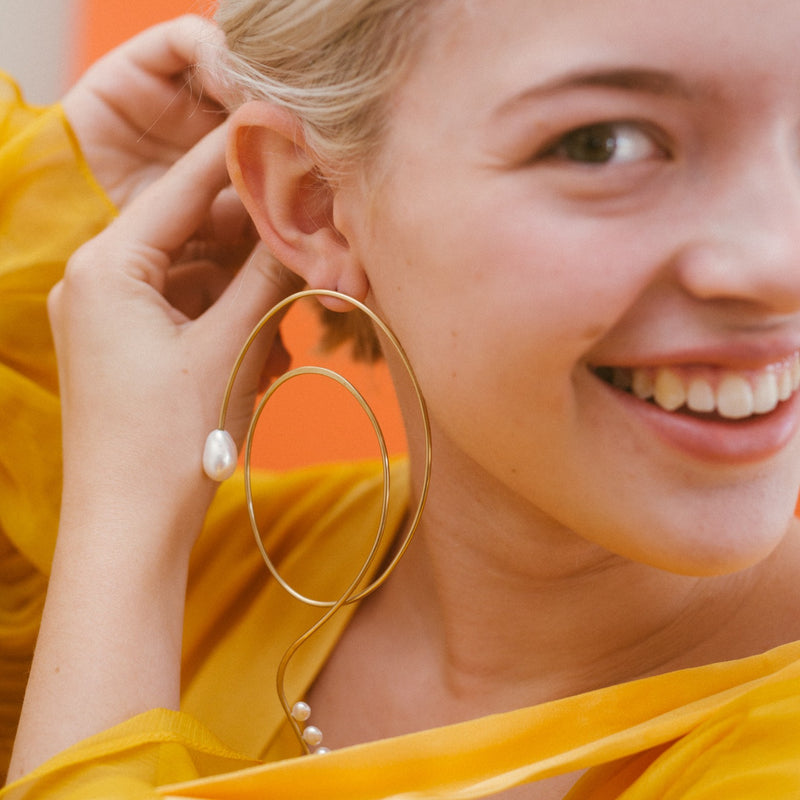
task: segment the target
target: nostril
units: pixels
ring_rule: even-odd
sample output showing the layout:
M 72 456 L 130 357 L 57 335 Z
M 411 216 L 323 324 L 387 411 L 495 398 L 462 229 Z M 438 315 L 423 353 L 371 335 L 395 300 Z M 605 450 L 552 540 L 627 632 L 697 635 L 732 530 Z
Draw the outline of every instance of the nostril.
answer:
M 736 303 L 756 309 L 763 314 L 785 314 L 800 311 L 800 255 L 794 240 L 773 230 L 747 231 L 747 226 L 737 231 L 721 226 L 702 240 L 689 243 L 674 257 L 675 274 L 682 289 L 692 298 L 706 302 Z

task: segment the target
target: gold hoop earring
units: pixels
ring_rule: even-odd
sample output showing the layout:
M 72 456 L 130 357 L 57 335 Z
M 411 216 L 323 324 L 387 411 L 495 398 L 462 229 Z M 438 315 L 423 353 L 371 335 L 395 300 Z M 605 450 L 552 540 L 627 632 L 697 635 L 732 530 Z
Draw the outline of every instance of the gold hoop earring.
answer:
M 390 465 L 384 436 L 373 411 L 365 399 L 352 383 L 338 373 L 317 366 L 306 366 L 293 369 L 276 379 L 265 392 L 256 408 L 247 433 L 244 461 L 246 499 L 251 528 L 258 548 L 269 571 L 282 588 L 302 603 L 327 610 L 319 620 L 289 646 L 282 658 L 276 673 L 276 690 L 286 717 L 305 752 L 325 752 L 328 748 L 320 747 L 323 733 L 314 725 L 300 726 L 310 718 L 310 708 L 305 702 L 298 702 L 290 706 L 284 689 L 286 669 L 295 652 L 344 606 L 364 599 L 384 583 L 397 565 L 409 546 L 418 527 L 427 497 L 431 473 L 432 452 L 430 423 L 426 405 L 416 376 L 402 345 L 388 326 L 366 305 L 344 294 L 330 290 L 308 289 L 289 296 L 269 310 L 254 328 L 237 357 L 228 380 L 221 408 L 218 426 L 207 438 L 203 455 L 203 469 L 214 481 L 223 481 L 232 475 L 238 463 L 238 453 L 234 440 L 225 429 L 228 406 L 237 374 L 251 345 L 264 326 L 285 308 L 299 299 L 314 296 L 325 296 L 343 300 L 367 315 L 380 330 L 397 353 L 414 389 L 423 425 L 425 449 L 423 482 L 418 503 L 405 535 L 395 554 L 383 571 L 364 588 L 358 591 L 379 552 L 387 523 L 390 492 Z M 354 397 L 370 420 L 380 448 L 383 477 L 382 505 L 377 531 L 370 550 L 354 579 L 336 600 L 320 600 L 307 597 L 290 586 L 280 574 L 267 553 L 258 526 L 253 501 L 251 479 L 251 456 L 254 432 L 265 406 L 276 390 L 290 379 L 307 374 L 319 375 L 336 381 Z

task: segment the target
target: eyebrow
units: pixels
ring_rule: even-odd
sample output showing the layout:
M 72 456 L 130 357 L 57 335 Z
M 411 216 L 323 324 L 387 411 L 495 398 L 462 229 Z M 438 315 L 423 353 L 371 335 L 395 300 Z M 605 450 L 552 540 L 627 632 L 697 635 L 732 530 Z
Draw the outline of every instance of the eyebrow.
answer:
M 501 114 L 512 109 L 524 101 L 541 97 L 572 89 L 591 88 L 603 88 L 637 92 L 660 96 L 669 96 L 687 98 L 695 96 L 698 92 L 672 73 L 644 68 L 624 67 L 618 68 L 582 69 L 565 74 L 528 88 L 501 104 L 497 111 Z

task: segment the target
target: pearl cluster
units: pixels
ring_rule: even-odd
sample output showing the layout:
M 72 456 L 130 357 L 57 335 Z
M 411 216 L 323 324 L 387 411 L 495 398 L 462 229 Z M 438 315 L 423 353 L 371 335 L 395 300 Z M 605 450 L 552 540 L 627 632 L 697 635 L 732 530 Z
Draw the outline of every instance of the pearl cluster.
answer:
M 317 727 L 313 725 L 305 725 L 302 731 L 302 739 L 309 748 L 310 752 L 317 754 L 322 754 L 330 752 L 329 748 L 321 746 L 323 735 L 321 730 Z M 311 709 L 308 703 L 299 700 L 292 708 L 292 718 L 299 723 L 304 723 L 311 718 Z

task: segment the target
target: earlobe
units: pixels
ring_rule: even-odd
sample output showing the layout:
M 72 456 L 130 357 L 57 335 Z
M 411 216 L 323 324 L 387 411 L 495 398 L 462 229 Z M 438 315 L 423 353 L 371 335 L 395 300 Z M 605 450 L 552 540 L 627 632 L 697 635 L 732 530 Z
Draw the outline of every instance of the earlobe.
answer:
M 228 144 L 228 168 L 234 185 L 261 237 L 276 258 L 303 278 L 311 288 L 333 289 L 363 300 L 368 290 L 367 278 L 353 256 L 346 238 L 336 228 L 333 217 L 335 190 L 325 179 L 306 147 L 300 124 L 291 114 L 264 101 L 252 101 L 237 109 L 231 117 Z

